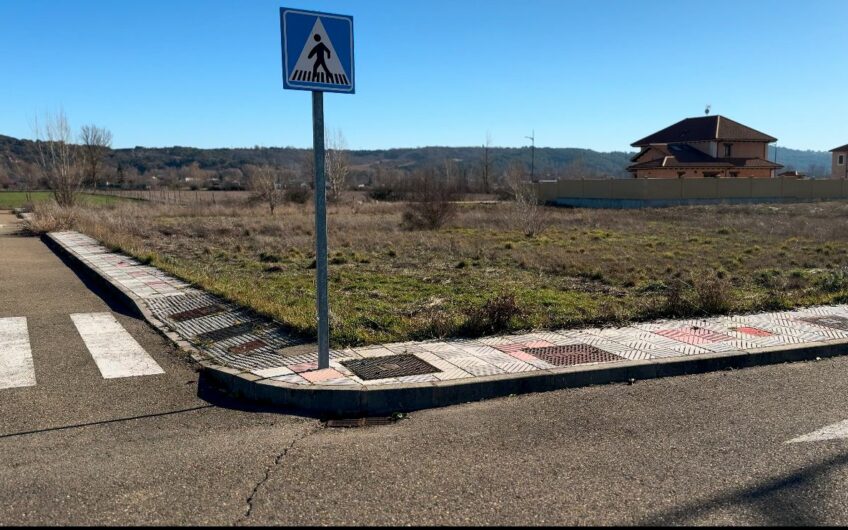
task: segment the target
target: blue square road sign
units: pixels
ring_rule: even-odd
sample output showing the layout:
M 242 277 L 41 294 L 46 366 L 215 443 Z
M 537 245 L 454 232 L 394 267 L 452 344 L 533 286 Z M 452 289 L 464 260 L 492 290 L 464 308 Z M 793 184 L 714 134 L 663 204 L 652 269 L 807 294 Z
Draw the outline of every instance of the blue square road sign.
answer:
M 280 8 L 283 74 L 283 84 L 285 89 L 350 93 L 355 93 L 353 18 L 349 16 L 285 8 Z

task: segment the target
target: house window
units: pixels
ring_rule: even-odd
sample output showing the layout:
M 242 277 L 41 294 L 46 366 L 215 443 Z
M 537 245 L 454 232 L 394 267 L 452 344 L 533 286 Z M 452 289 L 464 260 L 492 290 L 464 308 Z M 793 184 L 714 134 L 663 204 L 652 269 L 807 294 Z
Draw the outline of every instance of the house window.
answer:
M 724 144 L 724 157 L 731 157 L 732 155 L 732 144 Z
M 840 154 L 839 156 L 838 154 L 838 159 L 837 164 L 840 165 L 844 165 L 845 163 L 845 155 Z

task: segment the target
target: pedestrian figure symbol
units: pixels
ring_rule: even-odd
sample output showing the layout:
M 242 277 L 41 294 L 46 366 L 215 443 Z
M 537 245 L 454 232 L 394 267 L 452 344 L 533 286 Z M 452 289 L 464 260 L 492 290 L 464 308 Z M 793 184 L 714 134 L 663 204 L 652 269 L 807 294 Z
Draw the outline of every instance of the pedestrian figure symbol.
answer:
M 308 58 L 315 56 L 315 61 L 312 72 L 314 79 L 317 75 L 319 66 L 323 68 L 328 78 L 331 78 L 331 73 L 325 63 L 324 56 L 326 54 L 328 59 L 331 58 L 331 52 L 321 41 L 321 35 L 315 34 L 313 39 L 319 43 L 314 46 L 311 52 L 309 53 Z
M 322 21 L 322 17 L 315 17 L 312 29 L 308 34 L 304 35 L 306 38 L 302 45 L 301 51 L 295 64 L 288 77 L 288 83 L 301 83 L 318 84 L 312 89 L 333 88 L 343 90 L 352 88 L 350 79 L 334 47 L 334 43 L 328 34 Z

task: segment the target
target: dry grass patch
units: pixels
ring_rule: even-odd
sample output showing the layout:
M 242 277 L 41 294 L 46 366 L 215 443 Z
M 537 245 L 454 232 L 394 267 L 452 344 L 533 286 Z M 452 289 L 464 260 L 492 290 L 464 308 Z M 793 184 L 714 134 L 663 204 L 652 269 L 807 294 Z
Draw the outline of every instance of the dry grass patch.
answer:
M 546 231 L 530 238 L 513 224 L 509 204 L 459 204 L 453 217 L 439 230 L 409 231 L 401 228 L 406 204 L 365 202 L 329 206 L 331 316 L 335 346 L 538 328 L 555 328 L 613 323 L 664 316 L 690 316 L 835 302 L 848 298 L 848 205 L 843 203 L 743 206 L 709 206 L 627 211 L 548 209 Z M 173 206 L 133 203 L 84 210 L 73 219 L 74 226 L 111 246 L 149 261 L 178 276 L 279 319 L 301 333 L 315 334 L 314 289 L 313 206 L 286 203 L 271 217 L 265 208 L 233 205 Z

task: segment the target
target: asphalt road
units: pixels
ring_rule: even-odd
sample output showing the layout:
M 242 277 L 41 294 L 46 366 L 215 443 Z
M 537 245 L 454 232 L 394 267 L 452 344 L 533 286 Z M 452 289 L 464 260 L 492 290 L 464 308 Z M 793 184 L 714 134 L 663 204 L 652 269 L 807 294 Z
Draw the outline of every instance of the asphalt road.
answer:
M 152 329 L 88 287 L 37 239 L 10 235 L 11 216 L 0 214 L 0 261 L 0 317 L 27 317 L 37 385 L 0 391 L 0 524 L 771 524 L 848 524 L 848 443 L 846 439 L 800 443 L 786 441 L 848 418 L 848 358 L 535 394 L 415 413 L 392 426 L 330 430 L 317 420 L 257 409 L 225 398 L 200 385 L 191 364 Z M 104 380 L 68 314 L 109 311 L 166 373 Z

